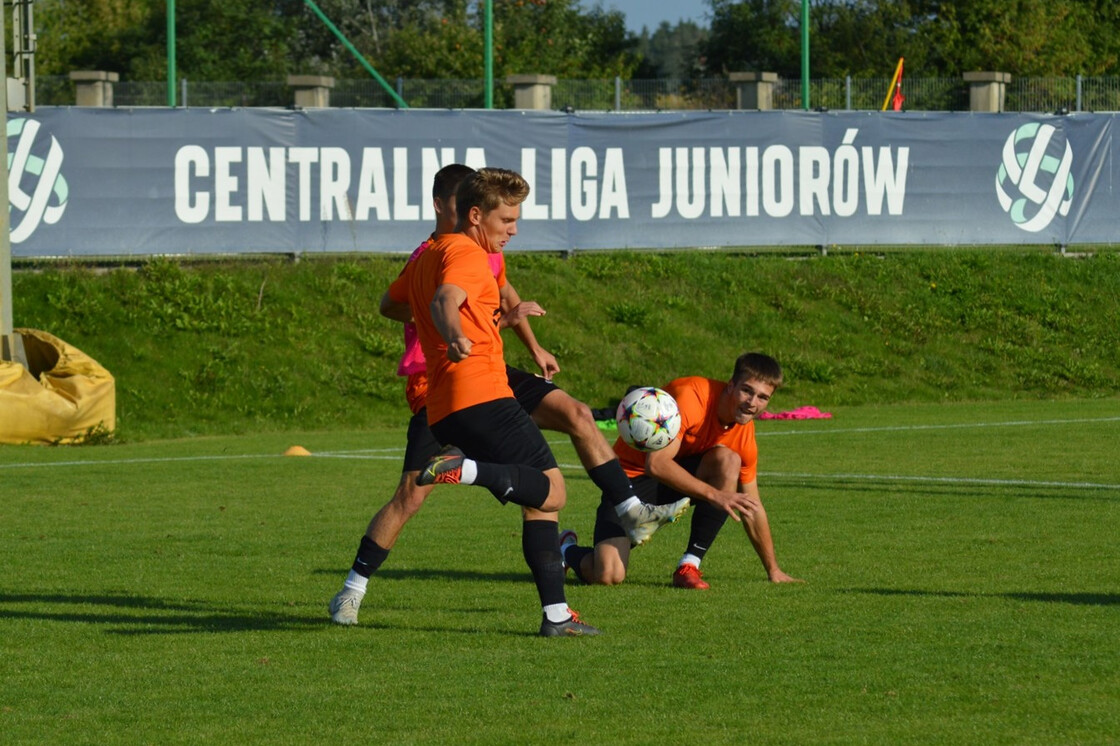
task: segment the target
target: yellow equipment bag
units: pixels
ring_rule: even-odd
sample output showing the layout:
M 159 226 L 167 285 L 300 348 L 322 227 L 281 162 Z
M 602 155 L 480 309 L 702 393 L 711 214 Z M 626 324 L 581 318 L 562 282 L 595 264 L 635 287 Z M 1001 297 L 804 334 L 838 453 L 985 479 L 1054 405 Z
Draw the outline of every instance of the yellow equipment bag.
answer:
M 47 332 L 29 329 L 15 329 L 21 335 L 27 360 L 27 367 L 18 362 L 0 361 L 0 443 L 74 443 L 95 432 L 110 433 L 115 429 L 115 382 L 113 376 L 94 359 Z

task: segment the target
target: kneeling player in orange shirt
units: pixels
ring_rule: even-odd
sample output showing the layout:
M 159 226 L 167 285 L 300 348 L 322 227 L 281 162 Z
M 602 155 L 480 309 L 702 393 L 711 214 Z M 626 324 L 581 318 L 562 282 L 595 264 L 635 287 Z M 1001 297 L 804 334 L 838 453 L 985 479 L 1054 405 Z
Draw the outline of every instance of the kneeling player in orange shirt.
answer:
M 671 579 L 675 587 L 706 590 L 709 586 L 702 578 L 698 567 L 729 515 L 742 524 L 771 582 L 801 582 L 782 571 L 777 561 L 767 515 L 759 496 L 757 482 L 757 450 L 753 420 L 765 410 L 774 391 L 782 384 L 782 371 L 776 360 L 760 353 L 747 353 L 737 358 L 732 377 L 727 383 L 703 377 L 679 378 L 662 387 L 677 400 L 683 421 L 677 438 L 666 448 L 648 453 L 639 452 L 618 440 L 614 447 L 641 500 L 657 504 L 690 497 L 695 504 L 688 547 Z M 577 545 L 575 532 L 564 531 L 561 538 L 566 563 L 583 582 L 611 585 L 621 583 L 626 578 L 631 545 L 615 519 L 600 504 L 595 523 L 593 548 Z

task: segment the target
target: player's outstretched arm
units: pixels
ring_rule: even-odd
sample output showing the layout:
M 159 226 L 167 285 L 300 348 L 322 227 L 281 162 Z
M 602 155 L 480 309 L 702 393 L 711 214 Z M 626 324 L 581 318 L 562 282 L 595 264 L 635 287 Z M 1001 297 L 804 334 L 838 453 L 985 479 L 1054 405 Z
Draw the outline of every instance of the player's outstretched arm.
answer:
M 529 352 L 540 369 L 543 377 L 549 380 L 561 370 L 554 356 L 540 345 L 527 319 L 531 316 L 543 316 L 546 312 L 540 305 L 533 301 L 523 301 L 514 287 L 507 281 L 500 289 L 503 314 L 502 326 L 512 328 L 519 339 Z M 506 316 L 510 317 L 507 322 Z
M 757 481 L 746 484 L 740 484 L 739 489 L 740 493 L 750 498 L 750 508 L 741 512 L 744 528 L 767 573 L 769 580 L 776 583 L 789 582 L 804 582 L 785 573 L 777 562 L 767 515 L 758 494 Z

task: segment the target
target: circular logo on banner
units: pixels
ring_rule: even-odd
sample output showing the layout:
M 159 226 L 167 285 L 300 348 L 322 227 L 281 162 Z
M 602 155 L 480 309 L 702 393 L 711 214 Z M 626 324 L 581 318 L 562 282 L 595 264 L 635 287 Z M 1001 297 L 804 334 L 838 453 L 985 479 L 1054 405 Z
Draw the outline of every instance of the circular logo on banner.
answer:
M 61 171 L 63 151 L 54 135 L 39 137 L 41 126 L 36 120 L 19 118 L 8 120 L 6 129 L 9 142 L 8 166 L 9 172 L 9 194 L 11 226 L 10 241 L 18 244 L 31 236 L 41 223 L 54 224 L 61 219 L 68 201 L 68 185 Z
M 1073 199 L 1074 181 L 1071 172 L 1073 152 L 1063 133 L 1050 124 L 1029 123 L 1021 126 L 1010 134 L 1004 144 L 1002 161 L 995 182 L 998 199 L 1003 209 L 1018 227 L 1029 232 L 1039 232 L 1046 228 L 1058 214 L 1063 217 L 1068 214 Z

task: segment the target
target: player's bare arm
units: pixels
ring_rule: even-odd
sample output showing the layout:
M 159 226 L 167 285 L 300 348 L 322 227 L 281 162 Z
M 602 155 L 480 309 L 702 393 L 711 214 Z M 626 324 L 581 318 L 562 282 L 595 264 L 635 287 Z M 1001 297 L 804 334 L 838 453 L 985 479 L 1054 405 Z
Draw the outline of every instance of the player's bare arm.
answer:
M 522 301 L 516 289 L 508 282 L 499 289 L 503 313 L 502 327 L 512 329 L 529 352 L 540 369 L 543 377 L 549 380 L 560 370 L 557 360 L 550 352 L 542 347 L 536 339 L 528 321 L 528 316 L 544 316 L 546 311 L 534 301 Z M 518 314 L 520 318 L 511 316 L 510 323 L 506 323 L 506 315 Z
M 741 520 L 740 514 L 754 509 L 761 505 L 744 493 L 721 490 L 695 477 L 677 463 L 675 458 L 680 448 L 680 440 L 674 440 L 668 447 L 647 454 L 645 467 L 646 473 L 671 488 L 694 499 L 703 500 L 723 509 L 737 522 Z
M 459 308 L 467 299 L 467 292 L 462 288 L 452 284 L 443 284 L 438 287 L 430 304 L 430 310 L 432 321 L 440 335 L 448 346 L 447 357 L 452 362 L 458 362 L 468 357 L 471 351 L 472 343 L 462 330 Z
M 518 324 L 531 316 L 543 316 L 546 312 L 534 301 L 524 301 L 507 310 L 503 308 L 503 312 L 499 322 L 499 328 L 517 328 Z
M 383 294 L 380 303 L 380 311 L 381 315 L 392 320 L 407 323 L 412 321 L 412 315 L 411 308 L 408 303 L 401 303 L 392 300 L 389 293 L 387 292 Z
M 748 484 L 739 484 L 739 492 L 751 498 L 756 507 L 749 511 L 742 511 L 744 529 L 767 573 L 769 580 L 774 583 L 791 582 L 804 582 L 785 573 L 777 562 L 767 516 L 758 493 L 757 482 L 753 481 Z

